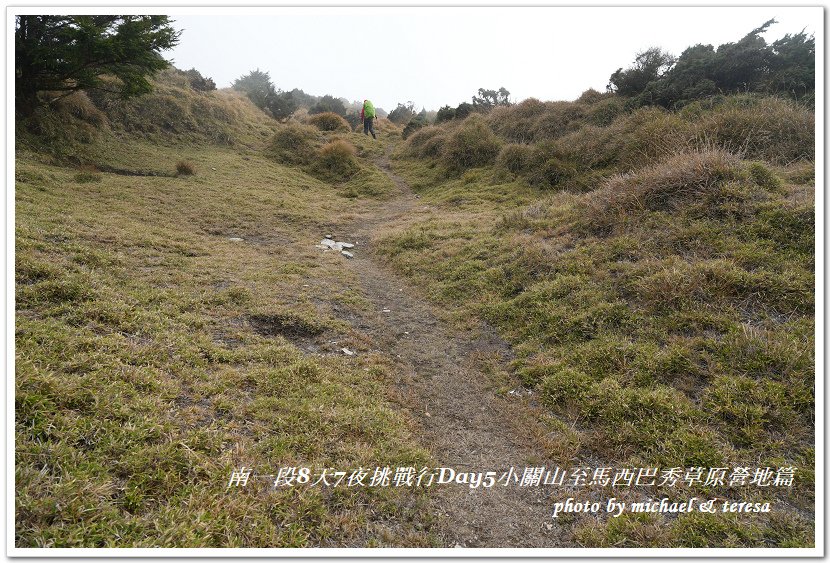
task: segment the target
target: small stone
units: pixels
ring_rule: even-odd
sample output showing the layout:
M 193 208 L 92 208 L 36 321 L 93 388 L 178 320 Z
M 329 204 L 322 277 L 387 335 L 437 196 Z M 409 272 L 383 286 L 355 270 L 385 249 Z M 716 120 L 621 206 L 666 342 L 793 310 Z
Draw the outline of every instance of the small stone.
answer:
M 324 234 L 324 238 L 329 239 L 333 239 L 333 236 L 329 234 L 325 235 Z
M 341 254 L 350 259 L 354 257 L 355 256 L 351 253 L 347 251 L 343 250 L 341 250 Z
M 244 239 L 239 237 L 229 237 L 228 240 L 232 242 L 240 242 L 244 241 Z
M 217 169 L 215 167 L 211 167 L 211 170 L 216 171 Z
M 342 248 L 344 248 L 349 249 L 354 247 L 355 245 L 350 243 L 342 242 L 341 242 L 337 244 L 340 244 Z
M 347 348 L 342 348 L 341 350 L 344 354 L 348 356 L 352 356 L 356 354 L 355 352 L 350 350 Z
M 382 309 L 382 312 L 385 313 L 390 313 L 391 311 L 390 309 L 386 308 Z

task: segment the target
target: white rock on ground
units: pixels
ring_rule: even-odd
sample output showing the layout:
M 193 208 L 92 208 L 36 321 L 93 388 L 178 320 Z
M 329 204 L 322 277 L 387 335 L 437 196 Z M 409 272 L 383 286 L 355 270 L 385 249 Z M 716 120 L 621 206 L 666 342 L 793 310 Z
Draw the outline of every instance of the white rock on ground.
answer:
M 353 254 L 344 250 L 346 248 L 354 248 L 355 244 L 344 242 L 338 242 L 328 237 L 321 240 L 319 244 L 315 245 L 316 248 L 326 251 L 333 250 L 341 252 L 346 258 L 353 258 Z

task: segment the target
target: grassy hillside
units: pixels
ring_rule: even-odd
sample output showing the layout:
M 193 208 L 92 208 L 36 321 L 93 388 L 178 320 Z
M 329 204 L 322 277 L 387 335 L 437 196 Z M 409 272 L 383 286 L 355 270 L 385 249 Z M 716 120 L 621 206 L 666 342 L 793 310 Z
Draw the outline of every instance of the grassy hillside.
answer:
M 461 329 L 486 320 L 509 343 L 515 358 L 507 375 L 494 368 L 492 385 L 506 393 L 520 377 L 544 426 L 539 445 L 548 459 L 564 467 L 797 467 L 795 486 L 584 488 L 565 495 L 592 499 L 703 498 L 772 502 L 771 514 L 573 516 L 555 520 L 557 541 L 576 546 L 798 547 L 814 545 L 814 114 L 793 102 L 769 97 L 733 96 L 692 103 L 676 113 L 648 107 L 628 112 L 621 97 L 589 91 L 574 103 L 532 100 L 409 132 L 379 119 L 380 142 L 353 132 L 338 115 L 298 116 L 288 124 L 275 123 L 235 91 L 195 92 L 176 70 L 158 77 L 154 94 L 129 101 L 76 93 L 18 124 L 15 170 L 16 224 L 16 546 L 221 547 L 441 545 L 429 496 L 393 488 L 275 489 L 263 478 L 243 489 L 226 488 L 232 470 L 244 465 L 269 474 L 284 466 L 338 467 L 429 466 L 437 462 L 392 393 L 400 367 L 351 322 L 370 308 L 365 289 L 341 256 L 313 248 L 327 231 L 389 204 L 394 211 L 364 249 L 413 283 Z M 421 198 L 394 208 L 401 187 L 379 168 L 389 148 L 391 167 Z
M 693 104 L 676 113 L 650 108 L 625 113 L 620 98 L 588 92 L 577 102 L 543 103 L 535 100 L 419 130 L 399 149 L 395 167 L 437 211 L 427 220 L 386 231 L 378 253 L 399 271 L 413 278 L 460 321 L 473 316 L 488 320 L 510 341 L 517 356 L 513 367 L 546 408 L 550 456 L 566 467 L 798 467 L 796 485 L 789 487 L 707 489 L 699 485 L 678 489 L 643 488 L 630 496 L 684 498 L 714 495 L 735 500 L 772 501 L 771 515 L 639 515 L 612 520 L 580 518 L 573 535 L 584 546 L 800 546 L 813 544 L 814 480 L 814 244 L 813 113 L 786 100 L 741 96 Z
M 245 465 L 263 476 L 289 465 L 346 468 L 429 464 L 429 456 L 413 436 L 406 418 L 389 405 L 387 383 L 397 369 L 386 359 L 365 349 L 362 335 L 332 313 L 332 302 L 345 312 L 366 308 L 358 286 L 342 268 L 342 256 L 324 255 L 314 247 L 327 227 L 369 192 L 381 194 L 388 188 L 361 164 L 357 178 L 317 178 L 268 157 L 276 127 L 236 93 L 201 94 L 162 82 L 154 95 L 100 109 L 82 95 L 38 116 L 37 126 L 56 129 L 21 133 L 16 161 L 16 460 L 16 546 L 153 547 L 272 547 L 322 545 L 432 545 L 431 519 L 420 496 L 388 489 L 272 488 L 268 477 L 253 477 L 247 488 L 226 489 L 232 471 Z M 194 174 L 176 174 L 176 163 L 185 160 Z M 343 347 L 367 351 L 351 359 L 338 351 Z
M 56 164 L 95 165 L 102 168 L 158 175 L 174 174 L 176 161 L 191 147 L 206 145 L 258 150 L 273 133 L 276 124 L 243 95 L 230 89 L 207 92 L 194 91 L 182 73 L 174 68 L 159 74 L 154 81 L 155 91 L 150 95 L 124 100 L 103 91 L 76 92 L 69 96 L 55 99 L 53 103 L 40 109 L 29 119 L 18 119 L 16 137 L 18 154 L 30 153 L 34 157 Z

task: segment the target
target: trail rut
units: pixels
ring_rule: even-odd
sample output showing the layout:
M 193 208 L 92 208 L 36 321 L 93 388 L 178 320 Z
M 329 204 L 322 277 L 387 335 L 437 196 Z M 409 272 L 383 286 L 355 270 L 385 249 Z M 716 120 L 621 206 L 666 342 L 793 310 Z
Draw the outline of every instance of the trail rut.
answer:
M 516 467 L 520 478 L 524 467 L 548 465 L 534 438 L 540 432 L 530 404 L 515 396 L 500 397 L 482 369 L 482 359 L 504 365 L 511 357 L 510 348 L 489 327 L 480 326 L 473 331 L 461 333 L 441 320 L 434 307 L 403 279 L 393 273 L 372 255 L 375 233 L 405 215 L 424 211 L 424 203 L 415 197 L 405 181 L 391 171 L 388 156 L 375 162 L 395 184 L 397 193 L 392 199 L 370 209 L 355 220 L 337 228 L 345 239 L 362 241 L 354 259 L 346 262 L 354 272 L 372 306 L 370 313 L 351 319 L 355 328 L 369 335 L 378 350 L 395 360 L 401 373 L 394 392 L 415 423 L 423 441 L 441 466 L 470 471 L 496 471 L 500 477 L 510 466 Z M 498 484 L 488 489 L 457 485 L 441 485 L 431 490 L 432 509 L 441 522 L 439 534 L 441 542 L 448 547 L 557 547 L 562 545 L 561 533 L 549 514 L 552 503 L 543 487 L 520 487 L 513 483 L 508 486 Z

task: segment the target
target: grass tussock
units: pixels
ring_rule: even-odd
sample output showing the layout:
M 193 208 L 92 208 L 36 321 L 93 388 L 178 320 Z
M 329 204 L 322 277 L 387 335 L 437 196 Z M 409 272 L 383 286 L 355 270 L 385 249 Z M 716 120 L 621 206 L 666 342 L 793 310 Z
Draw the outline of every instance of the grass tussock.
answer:
M 195 165 L 191 162 L 185 160 L 177 161 L 176 168 L 176 174 L 180 176 L 186 176 L 195 175 L 196 171 Z
M 425 158 L 435 158 L 440 156 L 447 136 L 443 129 L 435 126 L 427 126 L 416 131 L 408 140 L 406 148 L 407 154 L 418 157 Z
M 315 169 L 324 176 L 335 179 L 346 179 L 358 172 L 360 166 L 356 157 L 356 148 L 349 142 L 341 139 L 337 139 L 330 142 L 320 148 L 317 159 L 315 162 Z
M 315 146 L 318 134 L 314 128 L 297 123 L 288 123 L 279 127 L 272 138 L 266 152 L 279 163 L 293 165 L 307 165 L 313 160 L 316 151 Z
M 312 115 L 307 118 L 307 122 L 321 131 L 333 132 L 337 131 L 344 132 L 352 130 L 348 123 L 344 118 L 337 114 L 332 112 L 325 112 L 318 114 Z
M 748 158 L 762 160 L 775 164 L 785 165 L 791 162 L 802 160 L 812 161 L 814 157 L 814 136 L 813 132 L 814 114 L 790 100 L 769 97 L 758 99 L 749 98 L 746 102 L 738 98 L 717 106 L 709 113 L 702 115 L 697 125 L 697 136 L 729 151 L 744 155 Z M 690 115 L 695 115 L 695 108 L 687 108 Z
M 531 98 L 513 106 L 496 108 L 485 116 L 471 116 L 468 126 L 452 121 L 418 131 L 406 143 L 406 155 L 431 160 L 448 168 L 457 169 L 493 164 L 495 147 L 502 144 L 535 147 L 537 156 L 519 172 L 516 161 L 506 168 L 504 157 L 496 163 L 498 167 L 519 175 L 532 185 L 582 192 L 597 188 L 603 178 L 653 165 L 679 153 L 721 150 L 749 159 L 785 166 L 800 160 L 813 161 L 813 112 L 797 103 L 779 98 L 738 95 L 695 102 L 678 111 L 670 111 L 657 107 L 645 107 L 630 111 L 625 109 L 625 100 L 615 95 L 591 95 L 573 102 L 544 102 Z M 518 154 L 512 148 L 504 156 Z
M 724 182 L 737 175 L 739 163 L 737 158 L 721 149 L 703 152 L 680 153 L 636 173 L 617 176 L 606 181 L 602 187 L 593 191 L 585 200 L 583 223 L 596 231 L 605 229 L 618 222 L 630 219 L 642 211 L 672 211 L 693 201 L 712 200 L 713 194 Z
M 527 145 L 511 143 L 503 146 L 500 151 L 496 159 L 496 165 L 509 171 L 518 174 L 524 172 L 530 164 L 533 154 L 533 148 Z
M 461 170 L 494 163 L 501 147 L 501 143 L 482 117 L 474 115 L 465 120 L 458 128 L 450 133 L 442 148 L 441 157 L 448 167 L 455 170 Z

